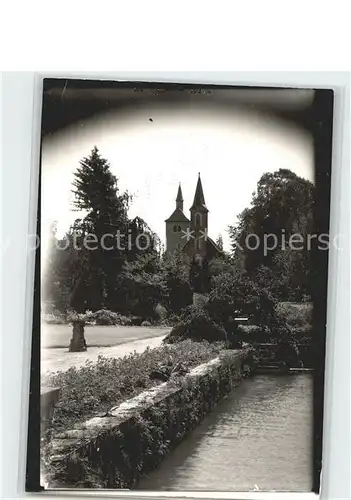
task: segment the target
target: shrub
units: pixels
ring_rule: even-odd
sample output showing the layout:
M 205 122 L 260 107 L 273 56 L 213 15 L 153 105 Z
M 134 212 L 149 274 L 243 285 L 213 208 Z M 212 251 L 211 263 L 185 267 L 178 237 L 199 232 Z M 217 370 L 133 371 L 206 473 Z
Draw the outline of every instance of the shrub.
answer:
M 252 325 L 237 325 L 237 333 L 238 339 L 243 342 L 250 343 L 264 343 L 268 341 L 270 337 L 270 333 L 268 327 L 263 325 L 264 326 Z
M 65 316 L 63 314 L 59 313 L 55 312 L 57 313 L 48 313 L 50 314 L 45 313 L 41 315 L 42 321 L 48 324 L 52 324 L 56 325 L 67 324 L 67 320 Z
M 128 326 L 132 324 L 132 320 L 129 318 L 118 313 L 106 309 L 102 309 L 91 314 L 91 319 L 95 321 L 95 324 L 100 325 L 123 325 Z
M 155 315 L 157 319 L 161 321 L 165 321 L 167 317 L 167 309 L 163 305 L 159 304 L 158 303 L 155 309 Z
M 234 268 L 232 272 L 225 272 L 213 277 L 213 285 L 209 297 L 207 308 L 211 317 L 218 323 L 226 324 L 237 315 L 246 315 L 255 322 L 259 324 L 269 324 L 273 314 L 276 301 L 268 290 L 259 286 L 250 279 L 247 274 Z
M 292 331 L 295 338 L 298 343 L 305 344 L 311 343 L 312 339 L 312 327 L 311 325 L 307 325 L 302 327 L 292 328 Z
M 84 324 L 90 323 L 90 322 L 94 321 L 94 315 L 92 311 L 88 310 L 83 313 L 78 313 L 78 312 L 74 310 L 70 310 L 67 314 L 67 321 L 72 324 L 78 322 Z
M 166 253 L 162 260 L 161 271 L 167 291 L 163 298 L 164 300 L 163 304 L 167 307 L 168 310 L 174 313 L 177 313 L 192 302 L 192 291 L 189 279 L 190 261 L 188 257 L 181 251 L 177 251 L 173 253 Z
M 146 320 L 142 322 L 141 325 L 141 326 L 145 327 L 149 327 L 152 326 L 151 322 Z
M 119 318 L 119 324 L 123 326 L 130 326 L 132 325 L 132 321 L 131 318 L 128 317 L 123 315 L 120 315 Z
M 301 327 L 307 327 L 312 324 L 313 316 L 313 304 L 308 302 L 302 303 L 282 302 L 277 304 L 276 309 L 277 315 L 282 319 L 286 321 L 289 326 L 298 328 Z
M 143 318 L 138 316 L 131 316 L 130 321 L 131 319 L 131 324 L 134 326 L 140 326 L 142 324 L 143 320 Z
M 193 367 L 209 360 L 216 356 L 222 348 L 224 344 L 194 343 L 188 340 L 175 345 L 165 345 L 155 349 L 148 349 L 140 354 L 135 353 L 121 358 L 109 358 L 99 357 L 96 363 L 88 362 L 81 369 L 71 368 L 64 372 L 58 372 L 45 377 L 44 383 L 50 386 L 61 387 L 61 397 L 55 409 L 52 425 L 53 430 L 57 431 L 72 428 L 76 422 L 85 420 L 95 414 L 104 413 L 110 408 L 136 395 L 144 390 L 153 386 L 159 382 L 150 378 L 151 373 L 166 364 L 172 368 L 181 363 L 188 368 Z
M 228 337 L 226 331 L 222 327 L 215 323 L 204 308 L 198 307 L 192 305 L 183 310 L 179 318 L 179 323 L 174 327 L 170 333 L 164 340 L 165 343 L 170 343 L 179 342 L 186 339 L 190 339 L 196 341 L 200 341 L 205 340 L 209 342 L 219 342 L 217 341 L 228 342 Z

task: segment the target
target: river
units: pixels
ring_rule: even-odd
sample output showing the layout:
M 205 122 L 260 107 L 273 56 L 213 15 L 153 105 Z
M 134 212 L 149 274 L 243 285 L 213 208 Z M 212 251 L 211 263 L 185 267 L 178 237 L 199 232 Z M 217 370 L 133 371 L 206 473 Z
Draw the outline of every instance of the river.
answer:
M 230 396 L 219 404 L 191 434 L 191 435 L 167 456 L 159 468 L 138 484 L 138 490 L 191 491 L 199 490 L 214 491 L 249 491 L 253 490 L 304 491 L 312 491 L 312 478 L 313 382 L 311 372 L 291 375 L 260 375 L 244 380 Z

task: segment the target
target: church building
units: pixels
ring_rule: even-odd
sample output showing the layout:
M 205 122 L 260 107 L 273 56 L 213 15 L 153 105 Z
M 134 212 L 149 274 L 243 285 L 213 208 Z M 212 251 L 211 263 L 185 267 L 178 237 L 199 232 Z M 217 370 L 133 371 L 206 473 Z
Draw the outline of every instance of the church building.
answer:
M 180 250 L 184 252 L 192 259 L 203 261 L 205 259 L 209 261 L 213 258 L 221 255 L 222 251 L 218 247 L 214 241 L 208 235 L 208 217 L 209 211 L 206 205 L 200 176 L 199 172 L 193 203 L 190 209 L 190 219 L 187 218 L 183 211 L 183 197 L 180 183 L 179 186 L 176 201 L 176 208 L 170 217 L 165 221 L 166 225 L 166 250 L 169 252 Z

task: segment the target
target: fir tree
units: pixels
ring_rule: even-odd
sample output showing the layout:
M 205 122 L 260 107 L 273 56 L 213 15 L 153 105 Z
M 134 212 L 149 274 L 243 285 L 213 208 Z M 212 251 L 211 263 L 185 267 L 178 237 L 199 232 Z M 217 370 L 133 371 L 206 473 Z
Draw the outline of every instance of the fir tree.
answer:
M 79 233 L 82 241 L 90 234 L 90 240 L 94 244 L 82 245 L 80 253 L 80 262 L 76 269 L 75 284 L 72 293 L 72 306 L 79 311 L 87 308 L 95 310 L 104 307 L 115 309 L 118 301 L 117 278 L 126 259 L 126 253 L 123 248 L 123 244 L 117 245 L 116 234 L 125 235 L 128 227 L 128 209 L 130 197 L 127 192 L 120 194 L 116 178 L 111 172 L 109 162 L 100 155 L 98 148 L 94 147 L 89 157 L 80 160 L 80 166 L 74 174 L 73 190 L 74 198 L 73 205 L 75 210 L 83 211 L 84 217 L 75 222 L 74 231 Z
M 125 230 L 128 219 L 127 212 L 130 198 L 127 192 L 119 194 L 117 179 L 111 172 L 109 162 L 105 159 L 101 157 L 96 145 L 91 152 L 90 156 L 80 161 L 80 166 L 74 174 L 73 190 L 74 198 L 73 205 L 76 210 L 82 211 L 87 213 L 83 220 L 87 228 L 93 230 L 98 238 L 109 232 L 116 233 L 117 230 Z

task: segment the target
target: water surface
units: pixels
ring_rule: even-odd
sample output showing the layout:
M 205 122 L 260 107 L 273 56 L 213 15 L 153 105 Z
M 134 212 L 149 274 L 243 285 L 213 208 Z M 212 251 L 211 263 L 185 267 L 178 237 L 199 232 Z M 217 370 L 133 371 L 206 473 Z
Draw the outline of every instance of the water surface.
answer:
M 220 403 L 211 413 L 163 462 L 159 468 L 139 483 L 138 489 L 147 490 L 183 490 L 248 491 L 254 489 L 288 491 L 312 491 L 312 432 L 313 428 L 312 395 L 313 384 L 311 373 L 290 375 L 262 375 L 244 380 L 236 390 L 225 400 Z

